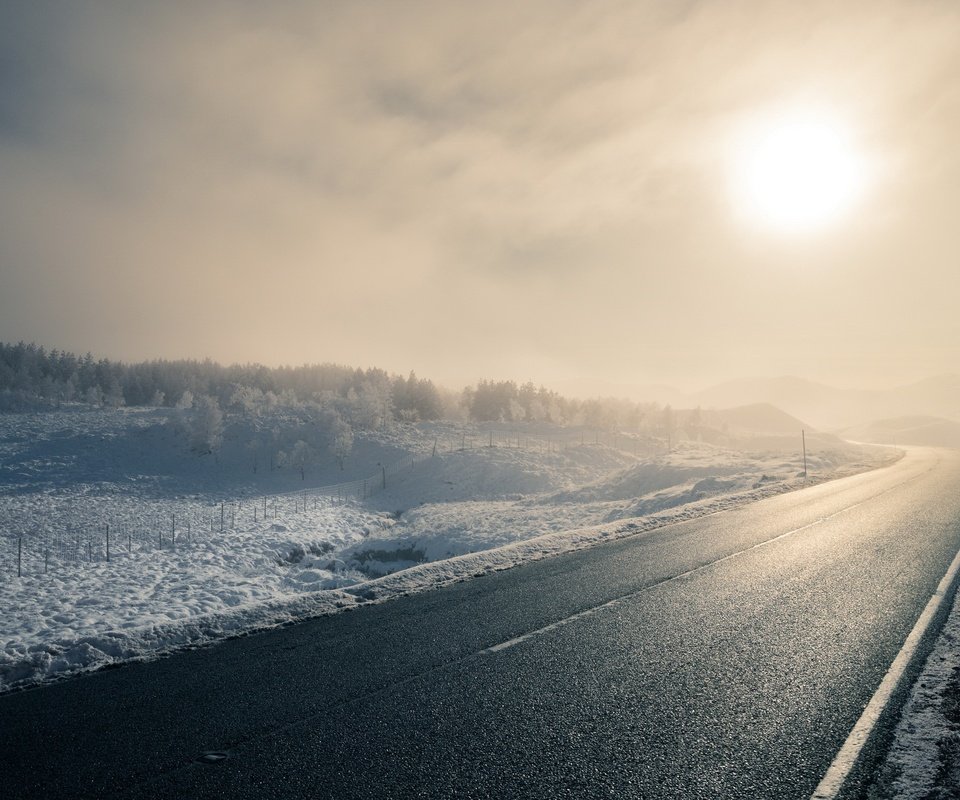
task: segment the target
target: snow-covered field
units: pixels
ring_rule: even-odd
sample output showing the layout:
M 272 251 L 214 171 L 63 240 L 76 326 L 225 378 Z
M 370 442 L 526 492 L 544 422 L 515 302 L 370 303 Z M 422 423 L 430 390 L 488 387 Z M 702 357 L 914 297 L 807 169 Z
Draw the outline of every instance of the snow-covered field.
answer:
M 490 432 L 435 423 L 359 437 L 347 473 L 332 464 L 317 466 L 303 483 L 295 471 L 253 471 L 226 443 L 218 459 L 185 453 L 160 411 L 100 412 L 0 416 L 0 512 L 4 521 L 0 547 L 0 690 L 217 640 L 230 635 L 416 591 L 729 507 L 803 485 L 799 453 L 744 453 L 683 441 L 666 454 L 628 437 L 609 446 L 572 436 L 490 438 Z M 808 482 L 868 468 L 890 454 L 832 442 L 810 452 Z M 366 499 L 319 496 L 308 488 L 376 472 L 379 465 L 411 453 L 424 459 L 390 477 L 387 487 Z M 499 446 L 461 450 L 445 441 L 466 443 L 496 441 Z M 107 561 L 107 525 L 112 535 Z

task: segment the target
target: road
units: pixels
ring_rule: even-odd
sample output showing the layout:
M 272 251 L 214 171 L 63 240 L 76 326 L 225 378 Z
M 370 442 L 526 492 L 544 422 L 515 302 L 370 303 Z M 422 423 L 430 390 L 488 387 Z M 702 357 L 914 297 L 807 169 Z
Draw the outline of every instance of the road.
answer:
M 4 797 L 247 798 L 478 797 L 809 798 L 882 678 L 960 546 L 960 453 L 916 448 L 895 465 L 478 579 L 148 663 L 130 665 L 44 688 L 0 696 L 0 795 Z M 846 790 L 853 797 L 880 754 L 892 719 L 887 714 Z M 224 751 L 228 758 L 212 764 L 195 760 L 206 751 Z

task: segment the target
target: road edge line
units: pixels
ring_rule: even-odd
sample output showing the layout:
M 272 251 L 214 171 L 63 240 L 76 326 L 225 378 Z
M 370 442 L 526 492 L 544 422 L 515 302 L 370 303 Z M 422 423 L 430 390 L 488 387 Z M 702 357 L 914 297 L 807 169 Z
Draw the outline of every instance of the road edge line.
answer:
M 950 593 L 950 589 L 960 569 L 960 551 L 958 551 L 911 631 L 874 694 L 833 760 L 829 768 L 811 796 L 810 800 L 836 800 L 844 784 L 851 773 L 867 741 L 874 730 L 881 715 L 886 708 L 931 625 Z

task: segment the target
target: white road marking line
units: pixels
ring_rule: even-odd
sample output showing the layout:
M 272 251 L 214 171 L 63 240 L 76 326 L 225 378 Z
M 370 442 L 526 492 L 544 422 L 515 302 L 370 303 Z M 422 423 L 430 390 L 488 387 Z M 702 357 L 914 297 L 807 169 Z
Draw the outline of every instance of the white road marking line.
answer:
M 509 648 L 524 641 L 557 629 L 577 620 L 616 606 L 653 589 L 690 576 L 721 563 L 770 544 L 789 536 L 822 523 L 831 517 L 824 517 L 773 538 L 678 574 L 661 580 L 622 596 L 584 610 L 545 626 L 509 640 L 487 648 L 479 653 L 495 653 Z
M 925 471 L 887 488 L 865 499 L 804 525 L 697 567 L 661 580 L 617 598 L 589 608 L 530 632 L 478 651 L 477 655 L 492 654 L 505 650 L 530 639 L 558 629 L 578 620 L 616 606 L 663 585 L 685 578 L 729 560 L 774 543 L 802 531 L 821 524 L 833 518 L 867 503 L 889 492 L 912 482 L 927 474 L 930 470 Z
M 960 551 L 959 550 L 947 570 L 870 701 L 834 759 L 810 800 L 835 800 L 854 766 L 865 744 L 919 646 L 938 611 L 945 601 L 951 586 L 960 567 Z

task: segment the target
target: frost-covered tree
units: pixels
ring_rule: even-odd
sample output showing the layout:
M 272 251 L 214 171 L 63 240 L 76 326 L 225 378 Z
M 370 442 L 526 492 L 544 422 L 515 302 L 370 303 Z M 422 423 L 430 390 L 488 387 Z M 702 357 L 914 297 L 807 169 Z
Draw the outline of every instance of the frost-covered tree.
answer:
M 335 424 L 330 448 L 341 470 L 344 469 L 346 459 L 351 454 L 353 445 L 353 432 L 349 425 L 340 419 Z
M 302 480 L 305 480 L 305 469 L 315 461 L 316 457 L 316 450 L 309 444 L 302 440 L 297 440 L 288 451 L 281 451 L 278 455 L 278 462 L 281 467 L 293 467 L 299 471 Z
M 344 401 L 337 402 L 336 398 L 327 395 L 325 399 L 328 404 L 342 408 L 352 427 L 367 430 L 377 430 L 389 427 L 393 418 L 393 401 L 389 382 L 385 380 L 365 381 L 357 388 L 349 389 Z
M 265 409 L 268 405 L 264 392 L 255 387 L 245 386 L 238 386 L 234 388 L 229 401 L 229 407 L 233 410 L 238 411 L 246 415 L 254 417 L 259 416 Z
M 511 400 L 518 400 L 518 391 L 515 381 L 502 381 L 498 382 L 481 380 L 475 388 L 465 390 L 464 398 L 472 419 L 479 421 L 511 421 L 513 418 L 511 410 Z
M 76 388 L 76 384 L 73 377 L 68 377 L 63 386 L 61 393 L 61 399 L 65 402 L 69 402 L 74 400 L 77 392 Z
M 110 382 L 109 388 L 104 398 L 104 403 L 111 408 L 115 409 L 125 405 L 123 390 L 118 380 L 114 378 Z
M 429 420 L 439 419 L 442 415 L 443 409 L 443 403 L 439 392 L 431 380 L 418 378 L 412 370 L 407 378 L 395 377 L 390 388 L 392 396 L 394 412 L 400 420 L 408 421 Z
M 201 395 L 193 399 L 193 406 L 189 416 L 188 429 L 191 450 L 200 454 L 209 454 L 219 450 L 222 442 L 223 426 L 223 415 L 215 398 L 205 395 Z
M 99 386 L 93 385 L 87 389 L 84 395 L 84 401 L 91 406 L 100 407 L 103 403 L 103 393 Z

